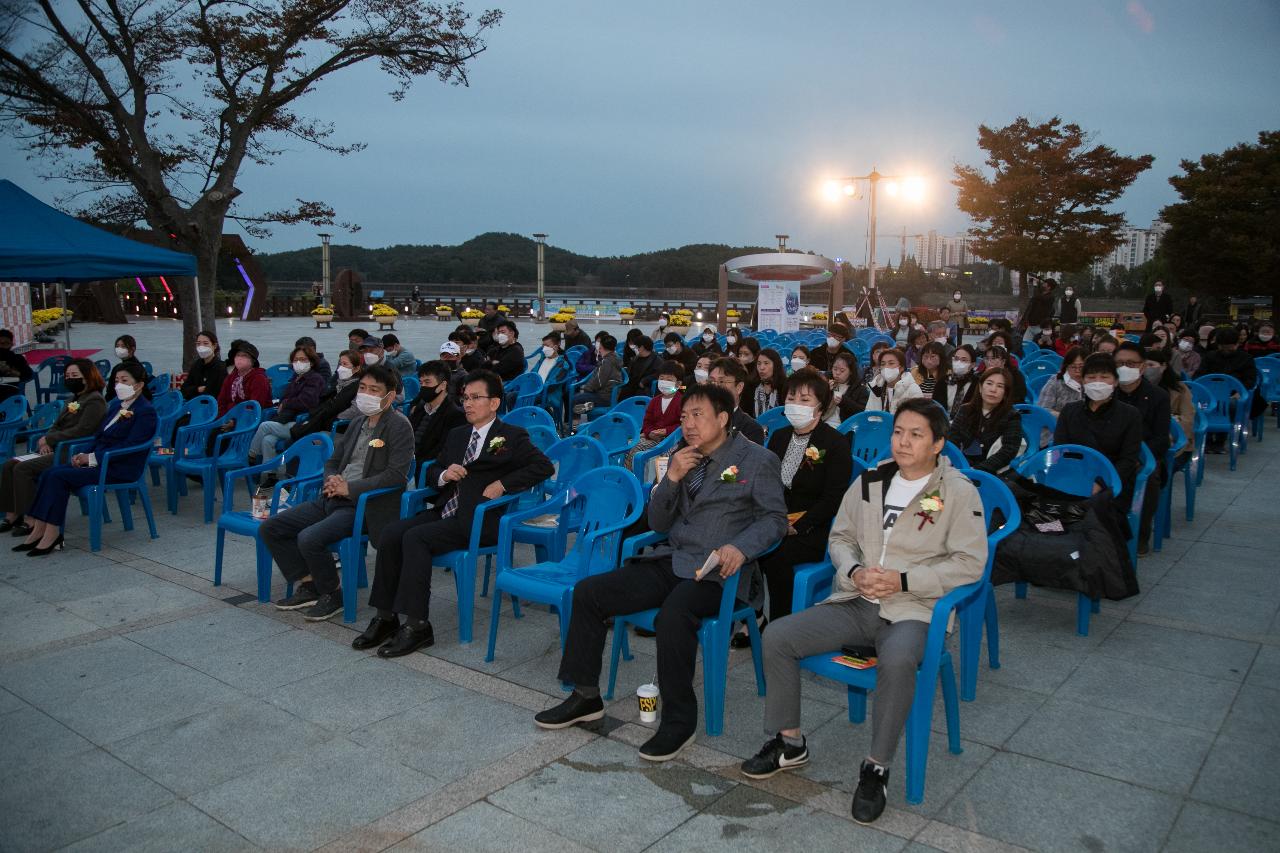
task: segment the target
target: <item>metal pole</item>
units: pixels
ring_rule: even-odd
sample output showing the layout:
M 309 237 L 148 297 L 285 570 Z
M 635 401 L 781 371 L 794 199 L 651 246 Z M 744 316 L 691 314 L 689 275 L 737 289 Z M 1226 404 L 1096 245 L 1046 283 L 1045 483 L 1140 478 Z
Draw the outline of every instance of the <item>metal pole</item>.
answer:
M 330 241 L 331 235 L 327 233 L 318 234 L 322 241 L 322 305 L 331 305 L 330 292 Z
M 545 267 L 544 260 L 545 240 L 548 234 L 538 233 L 533 235 L 537 242 L 537 293 L 538 305 L 537 320 L 540 322 L 545 320 Z
M 868 292 L 874 292 L 876 272 L 876 244 L 877 222 L 876 215 L 877 183 L 881 176 L 874 168 L 868 176 L 870 187 L 869 201 L 870 209 L 869 262 L 868 277 Z
M 66 283 L 60 283 L 59 285 L 61 300 L 61 306 L 64 312 L 63 317 L 64 345 L 69 354 L 71 349 L 70 332 L 70 319 L 67 312 L 68 306 L 67 300 Z
M 197 320 L 196 325 L 198 330 L 203 329 L 201 298 L 200 300 L 199 280 L 198 276 L 193 276 L 193 283 L 194 303 Z

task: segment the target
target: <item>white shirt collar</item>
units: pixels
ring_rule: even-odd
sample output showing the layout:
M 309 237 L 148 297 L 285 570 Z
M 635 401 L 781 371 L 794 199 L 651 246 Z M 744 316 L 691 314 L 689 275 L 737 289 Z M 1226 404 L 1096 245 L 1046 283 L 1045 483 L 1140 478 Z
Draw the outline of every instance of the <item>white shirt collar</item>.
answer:
M 493 425 L 497 422 L 497 418 L 495 417 L 482 427 L 472 427 L 472 433 L 479 433 L 479 449 L 483 451 L 488 433 Z

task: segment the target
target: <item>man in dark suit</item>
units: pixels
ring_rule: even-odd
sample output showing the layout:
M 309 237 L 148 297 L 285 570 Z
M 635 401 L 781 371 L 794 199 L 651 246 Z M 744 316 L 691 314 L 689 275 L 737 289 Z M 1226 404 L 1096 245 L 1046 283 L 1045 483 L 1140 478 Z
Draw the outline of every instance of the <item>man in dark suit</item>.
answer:
M 723 357 L 713 362 L 709 374 L 709 382 L 728 391 L 734 403 L 731 427 L 753 442 L 760 445 L 764 445 L 765 433 L 763 427 L 745 411 L 740 408 L 740 398 L 746 386 L 747 371 L 735 358 Z
M 358 498 L 367 491 L 406 485 L 414 448 L 412 428 L 404 415 L 392 406 L 400 386 L 398 374 L 384 365 L 367 366 L 360 378 L 355 402 L 361 412 L 338 438 L 332 455 L 325 465 L 325 477 L 321 497 L 285 511 L 261 524 L 262 540 L 286 579 L 296 584 L 294 594 L 275 603 L 278 610 L 304 609 L 308 621 L 326 620 L 342 610 L 343 601 L 340 581 L 331 546 L 351 534 Z M 371 499 L 366 513 L 371 539 L 395 516 L 400 494 L 391 493 Z
M 420 393 L 410 405 L 409 419 L 415 435 L 415 458 L 418 464 L 435 458 L 443 445 L 446 437 L 453 429 L 466 423 L 462 410 L 451 394 L 451 370 L 444 361 L 437 360 L 424 363 L 418 367 L 417 373 L 420 384 Z
M 385 658 L 404 656 L 434 643 L 433 629 L 428 619 L 433 557 L 468 546 L 475 509 L 481 502 L 528 489 L 553 475 L 554 467 L 549 459 L 532 444 L 525 429 L 501 422 L 496 416 L 503 398 L 503 384 L 494 372 L 481 370 L 468 375 L 463 394 L 463 409 L 468 425 L 452 430 L 435 460 L 424 472 L 423 482 L 439 489 L 437 508 L 391 523 L 379 539 L 370 602 L 378 611 L 363 633 L 352 642 L 353 647 L 361 650 L 379 646 L 378 655 Z M 486 514 L 481 541 L 490 545 L 497 540 L 500 512 Z M 407 617 L 401 625 L 397 614 Z
M 666 476 L 653 490 L 647 516 L 652 529 L 667 534 L 667 541 L 645 556 L 632 559 L 616 570 L 584 578 L 575 587 L 570 625 L 558 677 L 575 690 L 562 704 L 535 715 L 536 725 L 553 730 L 604 716 L 598 685 L 609 617 L 656 607 L 658 681 L 662 690 L 663 712 L 660 730 L 640 748 L 640 757 L 653 761 L 669 761 L 693 740 L 697 722 L 697 702 L 693 682 L 700 619 L 714 615 L 719 608 L 724 580 L 740 570 L 755 570 L 754 561 L 786 532 L 786 515 L 777 457 L 729 429 L 733 400 L 728 391 L 708 384 L 692 387 L 683 398 L 681 425 L 686 446 L 672 454 Z M 719 564 L 699 581 L 696 574 L 713 553 Z

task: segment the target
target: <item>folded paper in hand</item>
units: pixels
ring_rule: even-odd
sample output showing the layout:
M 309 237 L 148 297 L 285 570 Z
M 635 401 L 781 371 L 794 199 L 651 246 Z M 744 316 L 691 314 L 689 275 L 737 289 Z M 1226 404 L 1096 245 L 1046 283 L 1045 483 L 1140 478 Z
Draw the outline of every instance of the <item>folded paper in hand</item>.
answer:
M 695 580 L 701 580 L 709 573 L 720 565 L 720 558 L 718 552 L 713 551 L 695 575 Z

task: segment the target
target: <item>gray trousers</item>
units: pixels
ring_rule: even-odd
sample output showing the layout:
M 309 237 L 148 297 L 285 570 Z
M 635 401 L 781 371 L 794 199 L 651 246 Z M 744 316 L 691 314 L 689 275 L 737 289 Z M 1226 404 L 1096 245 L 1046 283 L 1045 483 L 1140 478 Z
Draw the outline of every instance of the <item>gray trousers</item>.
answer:
M 886 766 L 891 762 L 904 729 L 914 695 L 918 667 L 924 655 L 929 623 L 909 619 L 892 623 L 880 618 L 878 606 L 860 597 L 851 600 L 818 605 L 770 623 L 763 635 L 763 657 L 767 684 L 765 730 L 771 736 L 780 731 L 799 728 L 801 708 L 800 659 L 827 651 L 838 652 L 842 645 L 875 645 L 877 658 L 877 684 L 873 698 L 871 758 Z

